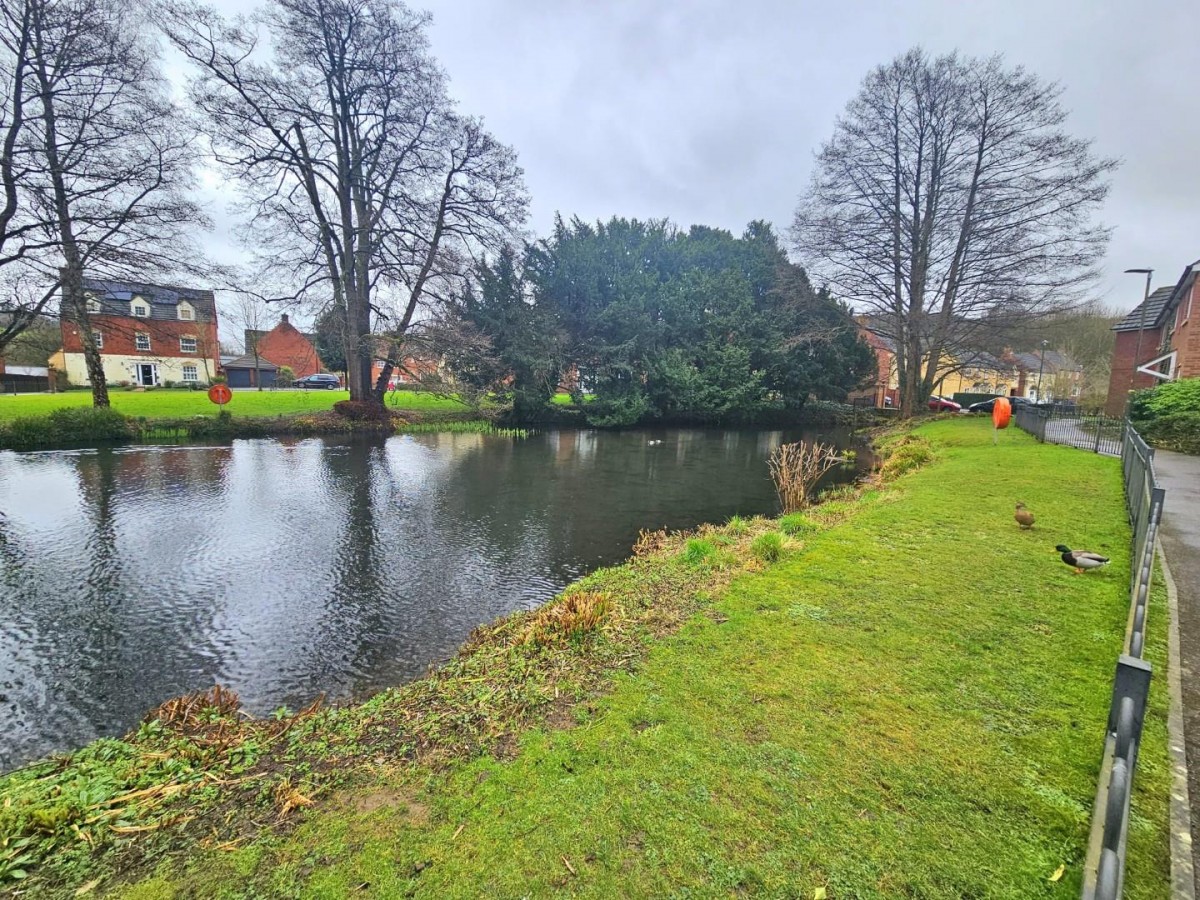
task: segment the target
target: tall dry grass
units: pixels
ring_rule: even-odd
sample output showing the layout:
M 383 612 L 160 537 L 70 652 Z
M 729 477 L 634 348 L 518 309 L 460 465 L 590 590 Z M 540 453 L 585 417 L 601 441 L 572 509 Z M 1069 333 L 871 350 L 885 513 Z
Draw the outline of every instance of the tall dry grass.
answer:
M 806 509 L 815 500 L 814 489 L 821 477 L 846 460 L 835 447 L 818 442 L 800 442 L 779 445 L 769 459 L 770 470 L 784 515 Z

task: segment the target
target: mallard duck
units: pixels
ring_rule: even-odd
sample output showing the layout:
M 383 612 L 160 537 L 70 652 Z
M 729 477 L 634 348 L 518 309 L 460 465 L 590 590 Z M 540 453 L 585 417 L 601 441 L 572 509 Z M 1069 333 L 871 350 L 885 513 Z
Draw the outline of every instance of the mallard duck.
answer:
M 1014 518 L 1018 524 L 1022 529 L 1031 529 L 1035 522 L 1035 516 L 1026 508 L 1024 503 L 1018 502 L 1015 508 Z
M 1093 553 L 1085 551 L 1073 551 L 1067 546 L 1060 544 L 1055 548 L 1061 555 L 1062 562 L 1075 568 L 1076 574 L 1080 574 L 1088 570 L 1099 568 L 1110 563 L 1109 558 Z

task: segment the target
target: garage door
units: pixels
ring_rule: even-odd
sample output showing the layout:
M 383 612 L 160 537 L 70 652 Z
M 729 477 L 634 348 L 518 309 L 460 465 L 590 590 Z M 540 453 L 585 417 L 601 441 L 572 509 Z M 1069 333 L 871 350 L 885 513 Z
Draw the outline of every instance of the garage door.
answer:
M 230 387 L 250 387 L 252 372 L 246 369 L 228 369 L 226 372 L 227 378 L 227 382 Z

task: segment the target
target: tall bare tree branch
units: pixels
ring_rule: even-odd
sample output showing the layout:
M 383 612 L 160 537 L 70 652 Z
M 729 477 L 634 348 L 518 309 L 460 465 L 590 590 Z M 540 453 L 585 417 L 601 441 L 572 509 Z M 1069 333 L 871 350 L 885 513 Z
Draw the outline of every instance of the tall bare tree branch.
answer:
M 437 299 L 439 285 L 462 271 L 471 246 L 506 240 L 525 218 L 527 199 L 513 152 L 486 133 L 478 121 L 456 114 L 446 93 L 444 76 L 428 50 L 427 19 L 396 0 L 272 0 L 256 18 L 227 22 L 209 8 L 189 2 L 170 2 L 162 12 L 168 38 L 197 68 L 190 94 L 209 124 L 214 153 L 240 180 L 248 198 L 244 209 L 257 244 L 263 247 L 262 270 L 283 287 L 276 296 L 305 299 L 320 312 L 336 306 L 346 339 L 347 380 L 352 399 L 380 401 L 404 338 L 426 305 Z M 372 360 L 386 344 L 387 369 L 374 385 L 371 380 Z M 269 37 L 268 48 L 260 45 L 259 30 Z
M 1091 220 L 1105 198 L 1115 160 L 1094 157 L 1089 142 L 1066 134 L 1060 89 L 1019 68 L 1006 68 L 1001 58 L 971 59 L 950 55 L 932 59 L 917 48 L 872 72 L 835 126 L 834 136 L 821 148 L 811 185 L 798 206 L 793 229 L 795 249 L 841 296 L 872 315 L 875 329 L 895 342 L 902 410 L 909 414 L 923 405 L 933 388 L 944 356 L 971 345 L 980 332 L 1071 308 L 1080 302 L 1106 247 L 1110 231 Z

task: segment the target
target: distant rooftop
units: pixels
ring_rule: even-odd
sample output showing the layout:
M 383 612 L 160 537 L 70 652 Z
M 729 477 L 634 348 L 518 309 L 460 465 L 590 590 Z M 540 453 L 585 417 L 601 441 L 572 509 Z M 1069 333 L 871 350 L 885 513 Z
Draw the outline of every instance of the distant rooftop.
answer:
M 197 320 L 206 321 L 214 319 L 216 314 L 213 291 L 172 285 L 162 285 L 142 282 L 109 280 L 84 277 L 81 282 L 84 292 L 101 304 L 101 312 L 107 315 L 130 316 L 130 301 L 135 295 L 149 302 L 150 319 L 176 319 L 178 303 L 185 301 L 194 307 Z
M 1063 371 L 1075 371 L 1081 368 L 1071 357 L 1059 351 L 1047 349 L 1044 354 L 1040 351 L 1017 353 L 1011 354 L 1020 368 L 1031 371 L 1041 368 L 1048 372 Z
M 240 357 L 230 359 L 226 362 L 223 356 L 221 365 L 225 368 L 250 369 L 256 368 L 260 371 L 277 371 L 279 367 L 260 356 L 257 362 L 252 354 L 247 354 Z

